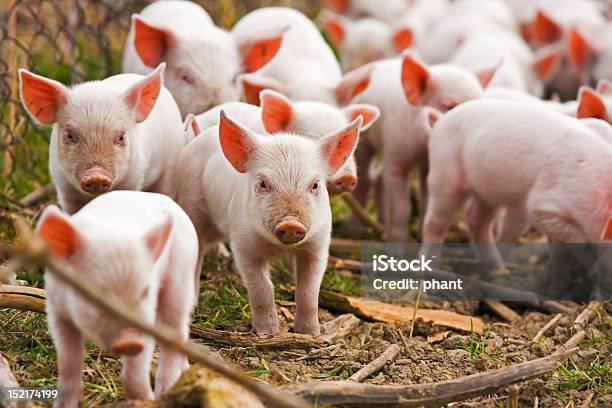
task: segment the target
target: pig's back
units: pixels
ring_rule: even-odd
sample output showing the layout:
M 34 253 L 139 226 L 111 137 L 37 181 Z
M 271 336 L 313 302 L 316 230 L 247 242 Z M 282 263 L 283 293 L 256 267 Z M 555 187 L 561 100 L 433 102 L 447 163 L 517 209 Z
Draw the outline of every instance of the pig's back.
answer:
M 172 199 L 165 195 L 156 193 L 131 191 L 111 191 L 92 200 L 72 217 L 77 224 L 89 225 L 93 219 L 114 229 L 124 230 L 137 237 L 141 237 L 153 227 L 164 221 L 168 215 L 172 216 L 174 235 L 180 235 L 182 240 L 193 241 L 197 246 L 197 238 L 194 227 L 186 213 Z
M 271 61 L 262 68 L 258 72 L 275 78 L 286 83 L 302 70 L 317 70 L 324 77 L 329 79 L 330 83 L 338 82 L 342 75 L 341 70 L 333 52 L 313 23 L 300 12 L 288 8 L 278 7 L 256 9 L 243 17 L 232 30 L 232 34 L 237 35 L 247 34 L 251 31 L 255 31 L 288 26 L 289 30 L 285 34 L 280 49 Z
M 221 109 L 227 114 L 227 116 L 235 120 L 248 129 L 261 134 L 265 134 L 266 132 L 261 119 L 261 108 L 254 105 L 241 102 L 229 102 L 218 106 L 196 116 L 197 123 L 202 131 L 204 131 L 219 124 Z
M 214 24 L 211 18 L 205 10 L 200 6 L 192 1 L 176 0 L 168 0 L 166 1 L 159 1 L 151 4 L 144 8 L 139 14 L 149 22 L 153 23 L 158 27 L 166 27 L 170 29 L 185 32 L 192 31 L 192 34 L 201 31 L 205 26 Z
M 600 183 L 607 185 L 608 181 L 597 179 L 597 175 L 612 174 L 612 148 L 599 136 L 585 126 L 578 120 L 541 106 L 517 102 L 487 100 L 466 102 L 443 117 L 435 127 L 430 142 L 431 160 L 437 163 L 457 161 L 469 187 L 483 198 L 493 203 L 511 203 L 523 199 L 535 185 L 545 189 L 552 189 L 556 186 L 578 187 L 585 183 Z

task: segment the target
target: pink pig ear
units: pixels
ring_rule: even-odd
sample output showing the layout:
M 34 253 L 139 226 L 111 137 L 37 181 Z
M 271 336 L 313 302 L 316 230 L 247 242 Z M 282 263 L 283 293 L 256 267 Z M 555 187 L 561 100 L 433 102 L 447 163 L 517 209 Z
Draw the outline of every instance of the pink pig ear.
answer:
M 607 121 L 608 119 L 607 109 L 603 101 L 599 95 L 589 87 L 582 86 L 579 93 L 577 116 L 579 119 L 590 118 L 595 118 Z
M 334 91 L 337 103 L 341 105 L 348 103 L 353 98 L 365 90 L 369 85 L 372 73 L 374 69 L 374 65 L 371 63 L 366 65 L 349 72 L 350 73 L 345 74 L 340 83 L 336 87 Z
M 272 133 L 280 132 L 286 129 L 290 123 L 294 114 L 294 110 L 291 101 L 281 94 L 271 90 L 264 90 L 261 95 L 262 120 L 267 132 Z
M 135 120 L 137 124 L 146 120 L 155 105 L 162 88 L 162 78 L 165 68 L 165 63 L 161 63 L 155 70 L 133 85 L 128 89 L 124 95 L 124 100 L 127 104 L 135 113 Z
M 425 97 L 430 85 L 430 75 L 428 70 L 425 65 L 419 62 L 411 55 L 409 54 L 403 57 L 401 76 L 401 80 L 406 98 L 410 104 L 417 106 L 423 104 Z
M 400 53 L 411 46 L 413 41 L 413 35 L 411 29 L 407 28 L 401 28 L 394 33 L 392 39 L 394 48 L 396 53 Z
M 68 97 L 68 90 L 61 83 L 34 74 L 24 69 L 19 69 L 21 100 L 26 110 L 39 122 L 43 124 L 54 124 L 57 120 L 57 114 L 59 107 L 67 101 Z
M 321 19 L 323 28 L 330 40 L 337 49 L 341 48 L 344 42 L 346 34 L 346 21 L 340 16 L 332 12 L 327 11 L 323 13 Z
M 167 214 L 162 222 L 155 226 L 148 232 L 144 235 L 144 242 L 147 248 L 153 257 L 154 261 L 157 261 L 166 247 L 171 233 L 173 224 L 171 215 Z
M 327 176 L 333 176 L 346 162 L 355 149 L 358 141 L 360 129 L 362 122 L 362 118 L 358 116 L 349 126 L 337 133 L 327 137 L 319 141 L 319 146 L 322 156 L 328 162 Z
M 259 106 L 260 102 L 260 94 L 263 90 L 268 89 L 274 90 L 281 93 L 285 93 L 285 86 L 276 79 L 257 74 L 242 74 L 239 79 L 242 84 L 243 92 L 243 98 L 247 103 Z
M 477 71 L 475 74 L 477 78 L 481 84 L 483 88 L 486 88 L 495 75 L 499 67 L 503 64 L 503 60 L 493 67 L 488 68 Z
M 558 46 L 551 46 L 545 47 L 537 51 L 535 57 L 532 63 L 532 67 L 541 81 L 546 81 L 553 76 L 559 66 L 561 57 L 561 51 Z
M 134 46 L 143 63 L 150 67 L 156 67 L 163 61 L 167 50 L 170 44 L 173 40 L 173 34 L 168 30 L 155 27 L 149 23 L 145 22 L 139 15 L 135 14 L 132 17 L 132 23 L 134 30 Z
M 343 111 L 348 120 L 352 122 L 359 117 L 361 117 L 363 121 L 359 131 L 364 131 L 370 128 L 373 124 L 380 116 L 380 112 L 379 108 L 371 105 L 365 104 L 353 104 L 355 105 L 350 105 L 344 108 Z
M 221 109 L 220 113 L 219 132 L 219 139 L 222 150 L 226 158 L 230 163 L 239 173 L 247 173 L 247 166 L 250 156 L 257 149 L 257 140 L 248 131 L 226 116 L 225 112 Z
M 606 223 L 606 225 L 600 239 L 602 240 L 600 241 L 612 241 L 612 216 L 610 217 L 609 217 Z
M 57 257 L 64 260 L 78 251 L 83 245 L 83 240 L 80 235 L 70 222 L 70 218 L 66 215 L 55 205 L 51 205 L 44 210 L 37 227 L 38 234 L 42 237 L 50 248 L 52 253 Z
M 324 0 L 327 6 L 336 12 L 340 14 L 345 14 L 347 13 L 349 9 L 351 4 L 351 0 Z
M 561 38 L 562 34 L 562 28 L 545 13 L 541 10 L 539 10 L 536 15 L 535 19 L 533 23 L 533 35 L 536 41 L 541 43 L 548 44 L 552 43 L 556 41 Z
M 605 79 L 600 79 L 597 84 L 596 89 L 597 92 L 601 94 L 607 95 L 611 95 L 612 93 L 612 82 L 609 81 Z
M 568 38 L 568 55 L 570 60 L 577 69 L 581 70 L 585 69 L 589 61 L 595 54 L 595 49 L 577 29 L 573 27 Z
M 236 37 L 236 44 L 243 61 L 243 68 L 244 72 L 250 73 L 258 70 L 267 64 L 276 54 L 279 50 L 282 44 L 283 37 L 289 28 L 287 25 L 277 28 L 242 34 Z

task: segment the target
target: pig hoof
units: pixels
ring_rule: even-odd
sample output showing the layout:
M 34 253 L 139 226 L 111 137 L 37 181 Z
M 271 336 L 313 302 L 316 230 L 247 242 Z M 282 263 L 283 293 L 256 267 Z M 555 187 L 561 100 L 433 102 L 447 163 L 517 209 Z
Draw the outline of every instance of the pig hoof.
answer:
M 294 327 L 294 332 L 296 333 L 309 335 L 315 337 L 321 336 L 320 335 L 320 326 L 318 322 L 316 325 L 311 324 L 311 325 L 302 324 L 298 324 L 297 321 Z
M 271 319 L 264 322 L 253 322 L 253 328 L 256 334 L 278 334 L 280 330 L 280 326 L 279 323 L 278 318 L 274 315 Z

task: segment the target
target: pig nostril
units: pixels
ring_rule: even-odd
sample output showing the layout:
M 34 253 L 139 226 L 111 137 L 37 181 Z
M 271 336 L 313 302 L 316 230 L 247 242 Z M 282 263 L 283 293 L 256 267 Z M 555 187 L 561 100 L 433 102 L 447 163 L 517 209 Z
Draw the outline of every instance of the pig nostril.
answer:
M 306 230 L 301 224 L 297 223 L 286 223 L 276 228 L 275 233 L 276 236 L 279 241 L 284 244 L 293 244 L 297 243 L 301 241 L 305 238 L 306 234 Z

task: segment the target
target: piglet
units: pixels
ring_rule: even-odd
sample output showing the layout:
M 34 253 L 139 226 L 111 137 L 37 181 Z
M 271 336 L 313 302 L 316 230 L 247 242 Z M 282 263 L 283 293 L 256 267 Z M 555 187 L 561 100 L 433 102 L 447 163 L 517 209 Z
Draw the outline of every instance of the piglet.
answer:
M 253 320 L 253 329 L 259 333 L 278 333 L 279 323 L 274 301 L 274 288 L 269 276 L 267 261 L 277 256 L 289 255 L 295 258 L 297 265 L 295 331 L 316 336 L 320 334 L 318 315 L 318 297 L 320 285 L 326 269 L 331 229 L 331 213 L 328 193 L 324 183 L 346 163 L 358 141 L 361 118 L 356 119 L 347 127 L 318 140 L 282 132 L 271 137 L 257 134 L 243 127 L 228 117 L 221 110 L 219 125 L 209 129 L 185 147 L 180 161 L 178 202 L 187 212 L 196 226 L 200 244 L 200 264 L 205 248 L 222 240 L 229 240 L 236 267 L 248 290 Z
M 33 74 L 25 70 L 20 70 L 21 99 L 26 109 L 40 124 L 53 125 L 49 150 L 50 172 L 58 193 L 58 199 L 63 209 L 70 214 L 74 213 L 95 196 L 113 190 L 141 190 L 157 192 L 174 196 L 174 172 L 177 159 L 188 138 L 182 127 L 181 115 L 172 95 L 162 86 L 163 64 L 149 75 L 121 74 L 99 81 L 88 82 L 68 88 L 58 82 Z
M 499 209 L 505 208 L 514 221 L 509 227 L 516 229 L 514 235 L 519 236 L 529 224 L 539 229 L 553 242 L 596 242 L 600 239 L 612 210 L 612 145 L 606 140 L 612 133 L 612 128 L 603 121 L 582 121 L 534 104 L 495 100 L 470 101 L 447 114 L 435 124 L 429 142 L 430 173 L 428 179 L 429 197 L 422 242 L 429 244 L 444 242 L 445 234 L 465 200 L 469 198 L 471 202 L 466 218 L 473 242 L 494 244 L 492 227 Z M 498 253 L 492 245 L 484 245 L 479 255 L 482 260 L 501 268 L 503 264 Z
M 195 305 L 194 284 L 198 250 L 197 235 L 189 218 L 181 208 L 168 197 L 160 194 L 129 191 L 117 191 L 102 195 L 89 203 L 74 215 L 69 216 L 53 205 L 45 209 L 38 223 L 37 230 L 47 243 L 55 257 L 66 264 L 96 291 L 123 304 L 131 314 L 150 324 L 160 322 L 175 329 L 177 337 L 185 342 L 188 338 L 190 317 Z M 47 293 L 46 311 L 51 334 L 57 353 L 60 397 L 54 407 L 80 407 L 83 386 L 82 375 L 85 340 L 94 341 L 105 350 L 120 355 L 122 364 L 121 378 L 129 399 L 152 399 L 159 396 L 173 385 L 188 365 L 187 357 L 164 344 L 159 344 L 159 355 L 154 394 L 151 387 L 149 374 L 154 347 L 154 340 L 135 329 L 121 324 L 88 302 L 50 271 L 45 272 L 45 285 Z
M 406 14 L 414 5 L 415 1 L 399 0 L 387 0 L 374 2 L 370 0 L 324 0 L 323 3 L 334 12 L 354 19 L 367 17 L 390 23 L 395 22 L 399 16 Z M 434 0 L 417 0 L 418 3 L 424 3 Z
M 240 85 L 238 79 L 238 74 L 257 71 L 269 61 L 279 49 L 286 26 L 281 22 L 274 29 L 263 31 L 251 31 L 238 34 L 231 33 L 215 26 L 212 20 L 203 8 L 192 1 L 158 1 L 147 6 L 138 14 L 132 15 L 132 26 L 126 42 L 123 59 L 123 72 L 146 74 L 163 61 L 169 65 L 165 73 L 165 84 L 176 99 L 183 117 L 190 113 L 198 114 L 222 103 L 240 99 Z

